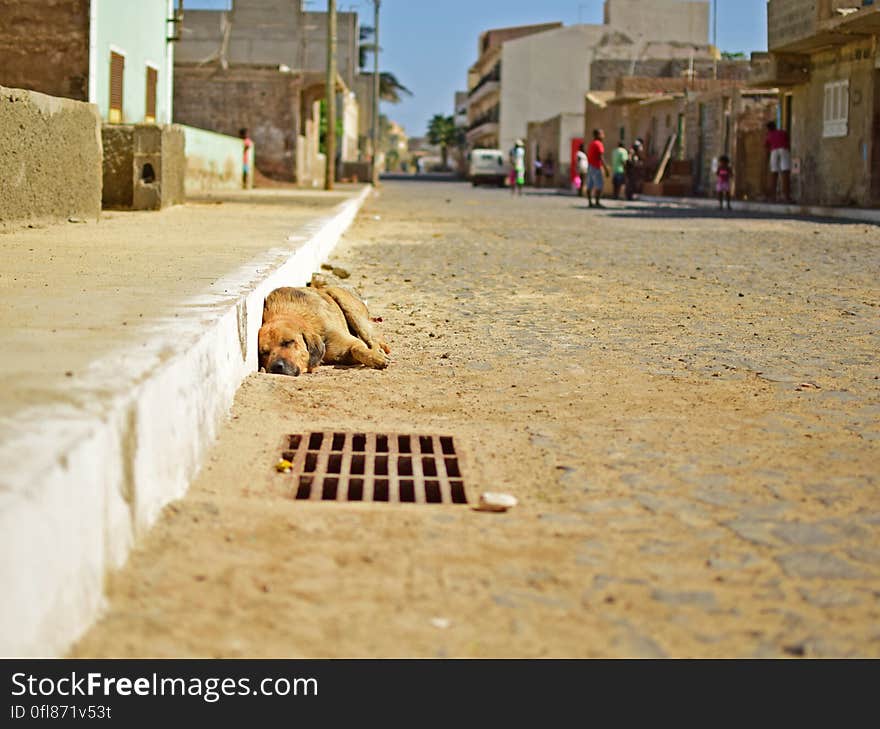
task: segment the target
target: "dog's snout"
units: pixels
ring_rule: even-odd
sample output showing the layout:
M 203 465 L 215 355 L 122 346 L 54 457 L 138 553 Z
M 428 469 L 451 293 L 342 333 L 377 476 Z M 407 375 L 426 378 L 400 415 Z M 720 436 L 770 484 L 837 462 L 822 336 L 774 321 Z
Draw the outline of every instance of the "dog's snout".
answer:
M 275 361 L 270 367 L 268 371 L 273 374 L 293 376 L 299 376 L 301 372 L 299 367 L 285 359 L 281 358 Z

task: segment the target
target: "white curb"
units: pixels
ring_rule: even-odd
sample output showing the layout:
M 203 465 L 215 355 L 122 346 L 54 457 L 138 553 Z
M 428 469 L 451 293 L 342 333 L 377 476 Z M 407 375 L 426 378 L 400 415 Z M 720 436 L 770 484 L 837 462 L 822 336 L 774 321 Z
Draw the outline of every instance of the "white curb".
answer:
M 336 207 L 333 214 L 310 225 L 288 240 L 302 243 L 291 256 L 289 246 L 273 250 L 212 286 L 208 294 L 185 303 L 178 315 L 156 323 L 134 363 L 126 351 L 111 354 L 92 364 L 81 385 L 91 395 L 89 412 L 62 402 L 20 413 L 12 423 L 4 423 L 4 439 L 0 448 L 0 657 L 61 655 L 97 618 L 104 604 L 103 587 L 106 571 L 122 566 L 136 538 L 152 526 L 164 505 L 184 494 L 212 443 L 242 381 L 257 369 L 256 342 L 265 296 L 276 287 L 304 285 L 331 252 L 372 190 L 368 185 L 358 196 Z

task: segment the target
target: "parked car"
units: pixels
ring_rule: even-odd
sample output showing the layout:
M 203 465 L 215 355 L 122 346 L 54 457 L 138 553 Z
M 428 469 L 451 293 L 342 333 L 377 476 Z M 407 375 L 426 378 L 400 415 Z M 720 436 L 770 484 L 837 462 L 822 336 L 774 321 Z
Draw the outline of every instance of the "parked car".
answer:
M 474 186 L 484 183 L 493 184 L 503 187 L 507 182 L 510 170 L 510 166 L 501 150 L 495 149 L 474 149 L 468 155 L 469 166 L 468 176 Z

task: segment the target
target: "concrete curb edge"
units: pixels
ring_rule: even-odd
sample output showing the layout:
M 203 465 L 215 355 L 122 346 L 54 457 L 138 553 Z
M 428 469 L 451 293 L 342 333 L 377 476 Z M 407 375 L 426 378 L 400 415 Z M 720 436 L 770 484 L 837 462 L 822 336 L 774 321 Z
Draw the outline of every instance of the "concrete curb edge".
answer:
M 72 413 L 62 407 L 49 409 L 48 417 L 18 441 L 0 446 L 0 462 L 7 466 L 0 487 L 0 532 L 4 557 L 0 565 L 0 656 L 60 656 L 99 616 L 105 604 L 103 590 L 107 572 L 123 565 L 136 539 L 154 524 L 164 506 L 186 493 L 231 406 L 238 387 L 257 368 L 256 337 L 261 324 L 263 299 L 275 287 L 304 285 L 337 244 L 374 188 L 368 187 L 289 239 L 302 244 L 279 265 L 264 269 L 255 261 L 231 278 L 241 283 L 234 301 L 227 298 L 212 308 L 207 319 L 176 322 L 178 333 L 166 327 L 159 339 L 178 338 L 178 342 L 151 342 L 153 349 L 173 352 L 135 382 L 113 388 L 106 407 L 87 413 Z M 91 374 L 99 377 L 119 364 L 110 357 Z M 180 342 L 184 329 L 190 336 L 190 347 Z

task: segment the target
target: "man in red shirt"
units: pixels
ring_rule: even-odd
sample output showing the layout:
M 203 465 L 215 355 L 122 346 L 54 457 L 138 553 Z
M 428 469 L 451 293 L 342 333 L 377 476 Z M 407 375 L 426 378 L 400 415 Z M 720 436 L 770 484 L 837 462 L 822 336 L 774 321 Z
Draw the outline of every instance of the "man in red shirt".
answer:
M 790 202 L 790 176 L 791 164 L 789 135 L 785 130 L 777 128 L 776 122 L 770 121 L 767 125 L 767 134 L 765 143 L 769 156 L 770 172 L 771 200 L 776 201 L 778 180 L 781 176 L 782 184 L 782 194 L 784 202 Z
M 587 150 L 588 169 L 587 174 L 587 195 L 589 206 L 594 208 L 594 203 L 591 193 L 595 190 L 595 207 L 603 208 L 600 199 L 604 184 L 604 176 L 610 173 L 604 158 L 605 149 L 603 142 L 605 132 L 601 129 L 594 129 L 593 134 L 593 139 Z

